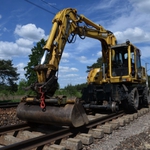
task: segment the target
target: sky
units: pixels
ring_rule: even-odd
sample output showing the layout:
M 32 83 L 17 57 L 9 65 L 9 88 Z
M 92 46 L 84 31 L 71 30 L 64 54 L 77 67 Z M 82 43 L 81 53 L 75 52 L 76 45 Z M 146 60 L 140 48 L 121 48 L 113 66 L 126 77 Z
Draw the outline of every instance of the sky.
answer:
M 94 22 L 103 26 L 104 28 L 113 32 L 117 39 L 118 43 L 124 43 L 127 39 L 141 50 L 142 56 L 142 64 L 144 67 L 147 62 L 148 74 L 150 74 L 150 8 L 150 0 L 88 0 L 80 1 L 62 0 L 64 1 L 56 0 L 27 0 L 31 2 L 30 3 L 25 0 L 1 0 L 0 9 L 0 59 L 8 60 L 12 60 L 14 67 L 17 67 L 17 72 L 20 73 L 20 79 L 25 79 L 25 72 L 24 67 L 28 65 L 29 59 L 28 55 L 31 55 L 31 50 L 42 38 L 47 39 L 49 34 L 52 27 L 52 20 L 58 11 L 67 8 L 73 8 L 77 9 L 78 15 L 82 14 Z M 96 62 L 101 55 L 101 43 L 98 41 L 93 39 L 87 38 L 83 40 L 78 37 L 74 43 L 67 43 L 64 50 L 60 64 L 59 69 L 58 81 L 61 88 L 65 87 L 69 84 L 74 85 L 84 83 L 86 82 L 87 75 L 86 71 L 88 66 L 89 66 Z M 31 3 L 38 5 L 38 6 L 33 5 Z M 38 7 L 39 6 L 43 8 L 42 9 Z

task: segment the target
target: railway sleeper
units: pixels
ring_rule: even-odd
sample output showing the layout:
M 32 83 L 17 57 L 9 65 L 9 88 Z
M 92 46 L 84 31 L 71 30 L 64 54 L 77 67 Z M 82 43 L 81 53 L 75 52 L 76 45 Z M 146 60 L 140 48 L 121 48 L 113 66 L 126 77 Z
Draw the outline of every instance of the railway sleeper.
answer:
M 138 117 L 143 115 L 150 111 L 150 108 L 145 108 L 140 110 L 136 113 L 131 115 L 126 115 L 110 121 L 108 121 L 104 124 L 97 126 L 96 128 L 90 129 L 89 130 L 87 134 L 83 133 L 76 135 L 77 136 L 73 138 L 63 139 L 61 140 L 60 145 L 52 144 L 51 146 L 51 143 L 47 144 L 43 147 L 43 150 L 45 150 L 48 148 L 58 150 L 63 150 L 68 149 L 75 150 L 79 150 L 83 148 L 83 146 L 92 144 L 94 138 L 99 139 L 103 138 L 105 133 L 109 134 L 113 132 L 112 131 L 129 123 L 135 119 L 139 118 Z M 30 138 L 29 139 L 34 137 L 43 135 L 43 133 L 33 131 L 31 132 L 27 131 L 29 130 L 25 130 L 23 131 L 19 131 L 17 136 L 15 138 L 12 134 L 2 135 L 0 137 L 0 141 L 1 147 L 5 145 L 8 145 L 20 142 L 26 139 L 26 138 Z M 23 136 L 28 136 L 24 138 L 23 137 Z M 33 136 L 29 135 L 32 134 Z

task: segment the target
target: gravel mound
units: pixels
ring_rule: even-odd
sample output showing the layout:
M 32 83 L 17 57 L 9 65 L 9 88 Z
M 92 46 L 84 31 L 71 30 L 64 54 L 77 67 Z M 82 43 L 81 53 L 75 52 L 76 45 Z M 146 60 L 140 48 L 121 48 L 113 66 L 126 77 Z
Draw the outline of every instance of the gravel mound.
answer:
M 88 150 L 150 150 L 150 112 L 143 116 L 139 117 L 133 121 L 129 124 L 123 127 L 121 127 L 117 130 L 114 130 L 112 134 L 108 135 L 105 135 L 104 138 L 103 138 L 99 140 L 98 139 L 94 141 L 94 143 L 87 147 L 85 148 Z
M 137 150 L 135 149 L 140 150 L 149 150 L 150 148 L 150 128 L 146 131 L 144 131 L 144 132 L 137 135 L 132 136 L 119 144 L 117 148 L 113 149 L 116 150 Z

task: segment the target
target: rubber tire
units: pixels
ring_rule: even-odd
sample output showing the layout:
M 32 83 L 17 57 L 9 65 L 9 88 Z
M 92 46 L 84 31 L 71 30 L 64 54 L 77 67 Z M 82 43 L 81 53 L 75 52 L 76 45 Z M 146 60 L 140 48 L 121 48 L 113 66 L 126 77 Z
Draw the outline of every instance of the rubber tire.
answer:
M 128 98 L 128 108 L 129 110 L 127 111 L 134 113 L 135 111 L 136 113 L 139 107 L 139 96 L 137 88 L 135 88 L 129 93 Z
M 148 88 L 146 86 L 143 91 L 142 98 L 142 103 L 143 107 L 148 107 Z

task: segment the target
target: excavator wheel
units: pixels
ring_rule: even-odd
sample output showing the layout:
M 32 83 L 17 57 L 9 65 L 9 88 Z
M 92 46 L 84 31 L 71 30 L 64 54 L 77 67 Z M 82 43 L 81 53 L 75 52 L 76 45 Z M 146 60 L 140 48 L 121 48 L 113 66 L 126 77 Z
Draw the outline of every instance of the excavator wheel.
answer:
M 144 107 L 148 107 L 148 100 L 149 92 L 147 87 L 145 87 L 143 91 L 142 98 L 142 104 Z
M 118 103 L 114 102 L 112 102 L 111 108 L 112 112 L 117 112 L 119 110 L 119 106 Z
M 137 111 L 139 107 L 139 96 L 137 88 L 133 88 L 135 89 L 131 89 L 133 90 L 129 93 L 128 98 L 128 111 L 131 112 L 137 112 Z

